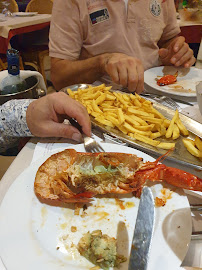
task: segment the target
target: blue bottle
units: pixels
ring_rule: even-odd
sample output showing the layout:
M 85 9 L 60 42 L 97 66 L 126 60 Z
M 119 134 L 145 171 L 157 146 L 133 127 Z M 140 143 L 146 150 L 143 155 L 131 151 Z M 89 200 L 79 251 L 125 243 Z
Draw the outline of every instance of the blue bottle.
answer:
M 2 81 L 0 85 L 0 93 L 1 95 L 12 94 L 17 93 L 23 91 L 27 89 L 27 85 L 25 80 L 23 80 L 20 76 L 19 57 L 19 53 L 17 50 L 13 49 L 9 49 L 7 52 L 8 72 L 8 76 L 5 77 Z

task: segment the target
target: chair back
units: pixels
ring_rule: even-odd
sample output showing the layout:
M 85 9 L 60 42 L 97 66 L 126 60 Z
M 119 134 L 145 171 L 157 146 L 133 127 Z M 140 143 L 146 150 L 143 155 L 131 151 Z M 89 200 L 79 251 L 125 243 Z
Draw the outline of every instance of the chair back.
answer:
M 8 3 L 10 3 L 8 7 L 8 10 L 12 12 L 18 12 L 19 10 L 19 8 L 17 2 L 14 0 L 7 0 Z M 2 2 L 1 0 L 0 3 L 0 14 L 5 7 Z
M 52 13 L 53 1 L 54 0 L 31 0 L 28 4 L 26 8 L 26 12 L 38 12 L 40 14 L 50 14 Z

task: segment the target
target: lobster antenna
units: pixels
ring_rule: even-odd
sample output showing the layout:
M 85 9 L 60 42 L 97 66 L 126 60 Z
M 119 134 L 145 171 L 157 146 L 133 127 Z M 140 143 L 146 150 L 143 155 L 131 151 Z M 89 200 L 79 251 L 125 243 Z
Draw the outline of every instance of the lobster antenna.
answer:
M 164 154 L 158 158 L 156 160 L 157 163 L 161 161 L 162 162 L 166 159 L 169 153 L 175 149 L 173 148 L 170 149 Z

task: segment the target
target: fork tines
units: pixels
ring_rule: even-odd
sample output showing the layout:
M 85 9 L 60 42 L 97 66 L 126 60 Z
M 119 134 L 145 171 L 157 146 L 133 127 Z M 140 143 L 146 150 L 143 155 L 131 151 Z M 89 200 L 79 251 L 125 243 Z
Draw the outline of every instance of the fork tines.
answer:
M 89 152 L 95 153 L 98 152 L 105 152 L 103 148 L 102 149 L 101 145 L 96 142 L 93 138 L 89 137 L 85 137 L 84 140 L 84 146 L 86 151 Z

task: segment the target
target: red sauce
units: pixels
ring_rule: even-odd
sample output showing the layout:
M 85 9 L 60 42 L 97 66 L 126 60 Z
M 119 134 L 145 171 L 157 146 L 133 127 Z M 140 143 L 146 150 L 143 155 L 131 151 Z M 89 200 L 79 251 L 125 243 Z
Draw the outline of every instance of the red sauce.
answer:
M 166 75 L 164 76 L 160 79 L 157 81 L 157 84 L 160 86 L 168 85 L 173 83 L 177 81 L 177 80 L 176 76 L 172 75 Z

